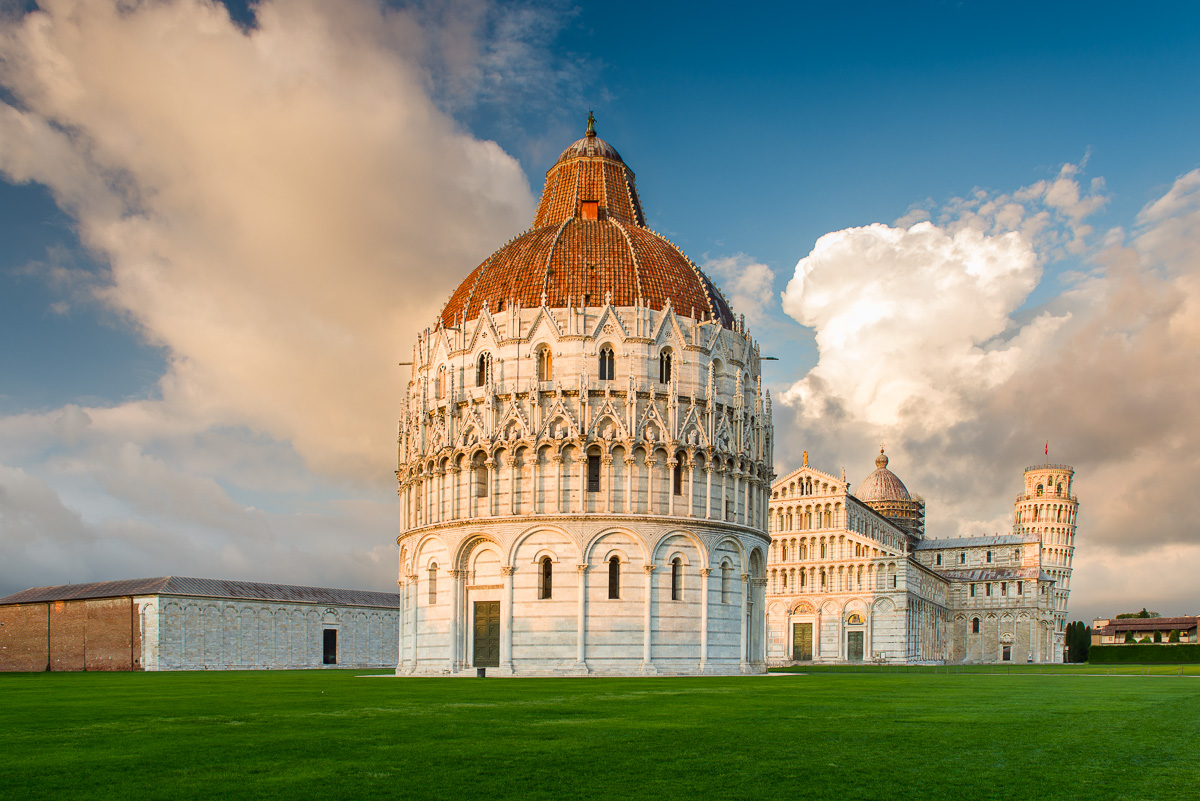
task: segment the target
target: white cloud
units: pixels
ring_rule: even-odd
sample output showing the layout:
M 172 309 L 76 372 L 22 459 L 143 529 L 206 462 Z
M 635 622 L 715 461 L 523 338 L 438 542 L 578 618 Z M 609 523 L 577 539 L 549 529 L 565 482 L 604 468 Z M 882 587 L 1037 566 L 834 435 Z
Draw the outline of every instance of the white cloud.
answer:
M 735 314 L 744 314 L 752 326 L 759 326 L 767 321 L 769 312 L 775 301 L 773 287 L 774 273 L 769 266 L 758 262 L 743 252 L 730 256 L 715 258 L 706 258 L 701 266 L 704 272 L 713 278 L 720 287 L 731 305 Z
M 0 102 L 0 177 L 44 184 L 76 223 L 80 240 L 106 269 L 98 276 L 53 259 L 41 268 L 64 308 L 87 296 L 114 310 L 168 358 L 159 398 L 0 417 L 0 594 L 29 584 L 177 573 L 387 589 L 394 581 L 395 504 L 392 495 L 395 425 L 406 374 L 397 366 L 461 277 L 532 218 L 533 199 L 520 165 L 496 145 L 465 134 L 439 105 L 465 108 L 473 92 L 492 102 L 511 89 L 486 74 L 528 58 L 515 91 L 549 93 L 527 31 L 479 3 L 391 10 L 369 0 L 261 2 L 253 30 L 239 30 L 219 4 L 196 0 L 139 3 L 45 0 L 36 12 L 0 19 L 0 82 L 12 103 Z
M 1187 174 L 1140 214 L 1129 243 L 1119 230 L 1090 246 L 1088 216 L 1104 205 L 1101 180 L 1085 191 L 1078 185 L 1078 169 L 1067 167 L 1057 177 L 1004 196 L 981 192 L 953 202 L 905 228 L 877 225 L 826 234 L 799 264 L 784 296 L 784 311 L 814 330 L 820 353 L 816 368 L 784 394 L 775 419 L 781 431 L 781 467 L 793 467 L 791 454 L 807 448 L 828 470 L 845 463 L 852 481 L 869 474 L 879 441 L 886 441 L 895 473 L 930 501 L 929 529 L 935 536 L 1007 530 L 1022 468 L 1041 459 L 1043 441 L 1051 441 L 1051 458 L 1073 463 L 1081 506 L 1073 614 L 1108 614 L 1103 577 L 1126 571 L 1141 578 L 1145 602 L 1182 613 L 1200 606 L 1194 580 L 1184 571 L 1162 570 L 1153 581 L 1152 564 L 1179 563 L 1200 545 L 1200 532 L 1191 523 L 1200 513 L 1200 430 L 1195 426 L 1192 400 L 1200 388 L 1200 171 Z M 1066 290 L 1039 309 L 1022 309 L 1047 262 L 1082 251 L 1090 262 L 1086 271 L 1071 273 Z M 1126 606 L 1134 603 L 1134 586 L 1125 586 L 1110 599 Z
M 174 415 L 218 425 L 244 425 L 290 442 L 312 467 L 330 474 L 386 483 L 390 458 L 388 441 L 402 378 L 394 364 L 405 355 L 418 327 L 429 323 L 459 277 L 532 216 L 532 200 L 520 166 L 495 145 L 463 135 L 429 98 L 415 43 L 421 34 L 410 15 L 362 1 L 331 5 L 303 0 L 258 5 L 258 28 L 242 33 L 219 6 L 192 0 L 117 8 L 116 4 L 54 0 L 0 34 L 3 80 L 24 108 L 0 106 L 0 167 L 12 180 L 44 182 L 78 222 L 82 241 L 112 267 L 99 294 L 169 352 L 170 370 L 162 382 L 163 401 Z

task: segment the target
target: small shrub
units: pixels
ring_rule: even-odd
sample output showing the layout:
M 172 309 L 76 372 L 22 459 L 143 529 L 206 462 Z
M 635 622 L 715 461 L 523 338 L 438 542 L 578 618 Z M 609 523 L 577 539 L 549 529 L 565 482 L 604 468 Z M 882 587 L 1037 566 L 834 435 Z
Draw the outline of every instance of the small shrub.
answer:
M 1138 641 L 1139 644 L 1152 644 L 1152 639 L 1148 636 L 1147 636 Z
M 1153 637 L 1153 643 L 1162 643 L 1162 636 L 1161 632 L 1155 631 Z
M 1124 642 L 1128 644 L 1137 642 L 1136 641 L 1132 633 L 1133 632 L 1126 632 Z
M 1180 643 L 1180 632 L 1176 629 L 1172 629 L 1169 634 L 1168 639 L 1168 643 Z

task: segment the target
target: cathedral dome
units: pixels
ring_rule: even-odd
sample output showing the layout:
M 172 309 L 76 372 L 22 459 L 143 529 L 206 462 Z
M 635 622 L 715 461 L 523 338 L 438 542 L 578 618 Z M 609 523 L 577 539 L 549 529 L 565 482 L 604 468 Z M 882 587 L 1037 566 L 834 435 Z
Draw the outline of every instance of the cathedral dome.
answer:
M 733 312 L 713 282 L 674 244 L 647 228 L 632 172 L 612 145 L 596 136 L 593 119 L 590 115 L 586 136 L 569 146 L 547 173 L 545 187 L 531 228 L 496 251 L 466 277 L 450 298 L 439 317 L 445 327 L 478 317 L 485 305 L 493 312 L 517 303 L 521 308 L 602 306 L 610 302 L 617 307 L 647 306 L 660 311 L 669 304 L 676 313 L 733 327 Z
M 910 494 L 901 480 L 887 468 L 889 460 L 881 447 L 880 455 L 875 460 L 877 469 L 864 480 L 854 495 L 864 502 L 893 501 L 912 501 Z

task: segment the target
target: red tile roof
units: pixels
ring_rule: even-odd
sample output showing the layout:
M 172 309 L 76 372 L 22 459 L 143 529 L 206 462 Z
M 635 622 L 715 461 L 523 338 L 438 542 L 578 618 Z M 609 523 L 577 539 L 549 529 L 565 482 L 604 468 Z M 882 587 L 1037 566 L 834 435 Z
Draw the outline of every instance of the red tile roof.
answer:
M 451 296 L 440 317 L 444 325 L 477 318 L 486 302 L 492 312 L 518 302 L 523 308 L 538 308 L 544 296 L 547 307 L 603 306 L 609 293 L 615 306 L 632 306 L 639 302 L 661 311 L 669 301 L 676 312 L 733 326 L 733 314 L 723 296 L 709 278 L 675 246 L 646 227 L 632 173 L 612 146 L 590 133 L 566 149 L 549 172 L 532 228 L 494 253 L 466 277 Z M 599 219 L 582 219 L 581 210 L 583 201 L 596 201 Z
M 0 605 L 147 595 L 166 595 L 254 600 L 392 608 L 398 608 L 398 595 L 392 593 L 235 581 L 169 576 L 162 577 L 31 588 L 0 598 Z
M 1184 617 L 1156 618 L 1135 618 L 1113 619 L 1101 631 L 1111 632 L 1140 631 L 1168 631 L 1172 629 L 1188 629 L 1197 627 L 1199 618 L 1194 616 L 1182 616 Z

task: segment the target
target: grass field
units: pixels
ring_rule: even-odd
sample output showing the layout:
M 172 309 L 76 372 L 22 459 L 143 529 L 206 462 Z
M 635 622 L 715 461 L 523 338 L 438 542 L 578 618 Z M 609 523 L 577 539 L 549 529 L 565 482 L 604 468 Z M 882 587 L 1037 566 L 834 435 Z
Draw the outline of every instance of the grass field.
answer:
M 913 799 L 1195 799 L 1200 796 L 1200 679 L 1176 676 L 1097 676 L 1015 670 L 1014 674 L 837 672 L 761 677 L 629 679 L 370 679 L 350 671 L 69 674 L 0 674 L 0 799 L 360 799 L 393 798 L 486 799 L 728 798 Z

